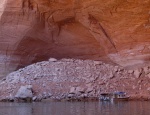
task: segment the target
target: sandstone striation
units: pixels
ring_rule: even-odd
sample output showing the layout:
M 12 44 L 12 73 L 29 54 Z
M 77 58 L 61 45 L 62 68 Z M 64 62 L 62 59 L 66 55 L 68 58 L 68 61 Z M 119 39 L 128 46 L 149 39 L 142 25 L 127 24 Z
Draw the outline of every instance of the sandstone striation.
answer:
M 0 101 L 12 100 L 28 98 L 32 98 L 33 101 L 39 101 L 45 99 L 57 100 L 61 100 L 66 99 L 64 100 L 87 98 L 98 98 L 101 93 L 119 91 L 125 91 L 130 95 L 130 99 L 143 99 L 150 100 L 150 83 L 149 85 L 150 79 L 150 66 L 143 67 L 147 69 L 140 68 L 133 70 L 128 70 L 123 68 L 119 66 L 115 66 L 98 61 L 86 60 L 66 59 L 56 60 L 53 62 L 51 57 L 50 61 L 44 61 L 36 63 L 20 69 L 11 73 L 4 79 L 0 83 Z M 140 76 L 136 76 L 136 71 L 140 71 Z
M 98 60 L 102 60 L 108 63 L 115 63 L 122 66 L 127 67 L 137 67 L 145 64 L 149 65 L 150 59 L 150 9 L 150 0 L 0 0 L 0 70 L 0 77 L 5 77 L 8 73 L 36 62 L 47 60 L 50 57 L 54 57 L 58 59 L 66 58 L 85 59 Z

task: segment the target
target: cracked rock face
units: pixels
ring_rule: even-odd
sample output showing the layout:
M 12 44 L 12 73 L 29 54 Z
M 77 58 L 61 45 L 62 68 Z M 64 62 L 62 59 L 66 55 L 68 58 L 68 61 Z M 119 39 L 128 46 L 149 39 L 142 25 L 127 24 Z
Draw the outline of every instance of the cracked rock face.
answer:
M 58 59 L 65 58 L 89 59 L 96 60 L 103 60 L 107 62 L 112 62 L 120 65 L 126 67 L 130 67 L 145 64 L 149 64 L 150 58 L 150 21 L 149 23 L 150 15 L 150 10 L 149 0 L 85 0 L 87 1 L 79 0 L 64 0 L 66 1 L 58 0 L 1 0 L 0 3 L 0 65 L 1 71 L 0 76 L 3 77 L 8 73 L 21 67 L 23 67 L 32 63 L 49 59 L 49 57 L 53 57 Z

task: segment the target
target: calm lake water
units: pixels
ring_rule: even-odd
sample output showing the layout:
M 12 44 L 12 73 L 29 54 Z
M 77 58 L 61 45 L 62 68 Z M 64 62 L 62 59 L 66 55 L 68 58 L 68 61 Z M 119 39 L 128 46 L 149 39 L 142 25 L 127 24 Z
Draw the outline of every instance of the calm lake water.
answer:
M 29 103 L 0 103 L 0 115 L 150 115 L 150 102 L 136 102 L 133 101 L 129 102 L 118 102 L 114 103 L 106 102 L 68 102 L 47 102 Z

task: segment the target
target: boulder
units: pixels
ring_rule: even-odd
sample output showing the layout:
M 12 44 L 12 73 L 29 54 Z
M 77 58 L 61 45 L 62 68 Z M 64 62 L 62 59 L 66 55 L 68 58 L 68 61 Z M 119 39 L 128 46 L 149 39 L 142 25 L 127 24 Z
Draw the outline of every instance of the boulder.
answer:
M 37 97 L 35 95 L 33 98 L 32 96 L 32 101 L 36 101 Z
M 17 92 L 15 96 L 15 98 L 23 99 L 32 98 L 33 97 L 32 86 L 31 85 L 27 85 L 25 86 L 21 86 Z
M 150 87 L 149 88 L 148 86 L 147 91 L 150 91 Z
M 50 58 L 49 61 L 52 62 L 56 62 L 58 60 L 54 58 Z
M 85 92 L 85 88 L 81 87 L 77 87 L 76 90 L 77 92 L 84 93 Z
M 94 61 L 94 65 L 99 65 L 104 64 L 100 61 Z
M 145 67 L 143 68 L 145 73 L 146 74 L 150 73 L 150 71 L 149 67 Z
M 135 70 L 134 73 L 135 77 L 138 78 L 140 77 L 141 73 L 141 71 L 137 70 Z
M 110 74 L 108 76 L 109 79 L 111 79 L 115 77 L 111 71 Z
M 71 87 L 69 93 L 71 94 L 75 94 L 76 92 L 76 88 L 75 87 Z
M 115 66 L 114 68 L 114 72 L 118 72 L 118 66 Z
M 68 96 L 66 97 L 70 98 L 74 97 L 74 94 L 68 94 Z
M 150 73 L 146 75 L 148 76 L 146 77 L 150 78 Z

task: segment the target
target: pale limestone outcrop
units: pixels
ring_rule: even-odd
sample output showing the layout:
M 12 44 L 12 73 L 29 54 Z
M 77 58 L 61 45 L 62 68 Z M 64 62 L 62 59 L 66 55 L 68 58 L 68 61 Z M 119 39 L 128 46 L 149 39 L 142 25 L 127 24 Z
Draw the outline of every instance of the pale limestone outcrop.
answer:
M 64 0 L 66 1 L 58 0 L 1 0 L 0 3 L 0 70 L 1 68 L 0 76 L 4 76 L 8 73 L 21 67 L 23 67 L 32 63 L 45 60 L 50 57 L 54 57 L 58 59 L 65 58 L 91 59 L 96 60 L 103 60 L 109 62 L 118 64 L 125 67 L 130 67 L 145 64 L 149 64 L 150 58 L 150 21 L 149 23 L 150 16 L 150 11 L 149 0 L 132 0 L 128 1 L 116 0 L 88 0 L 84 1 L 74 0 Z

